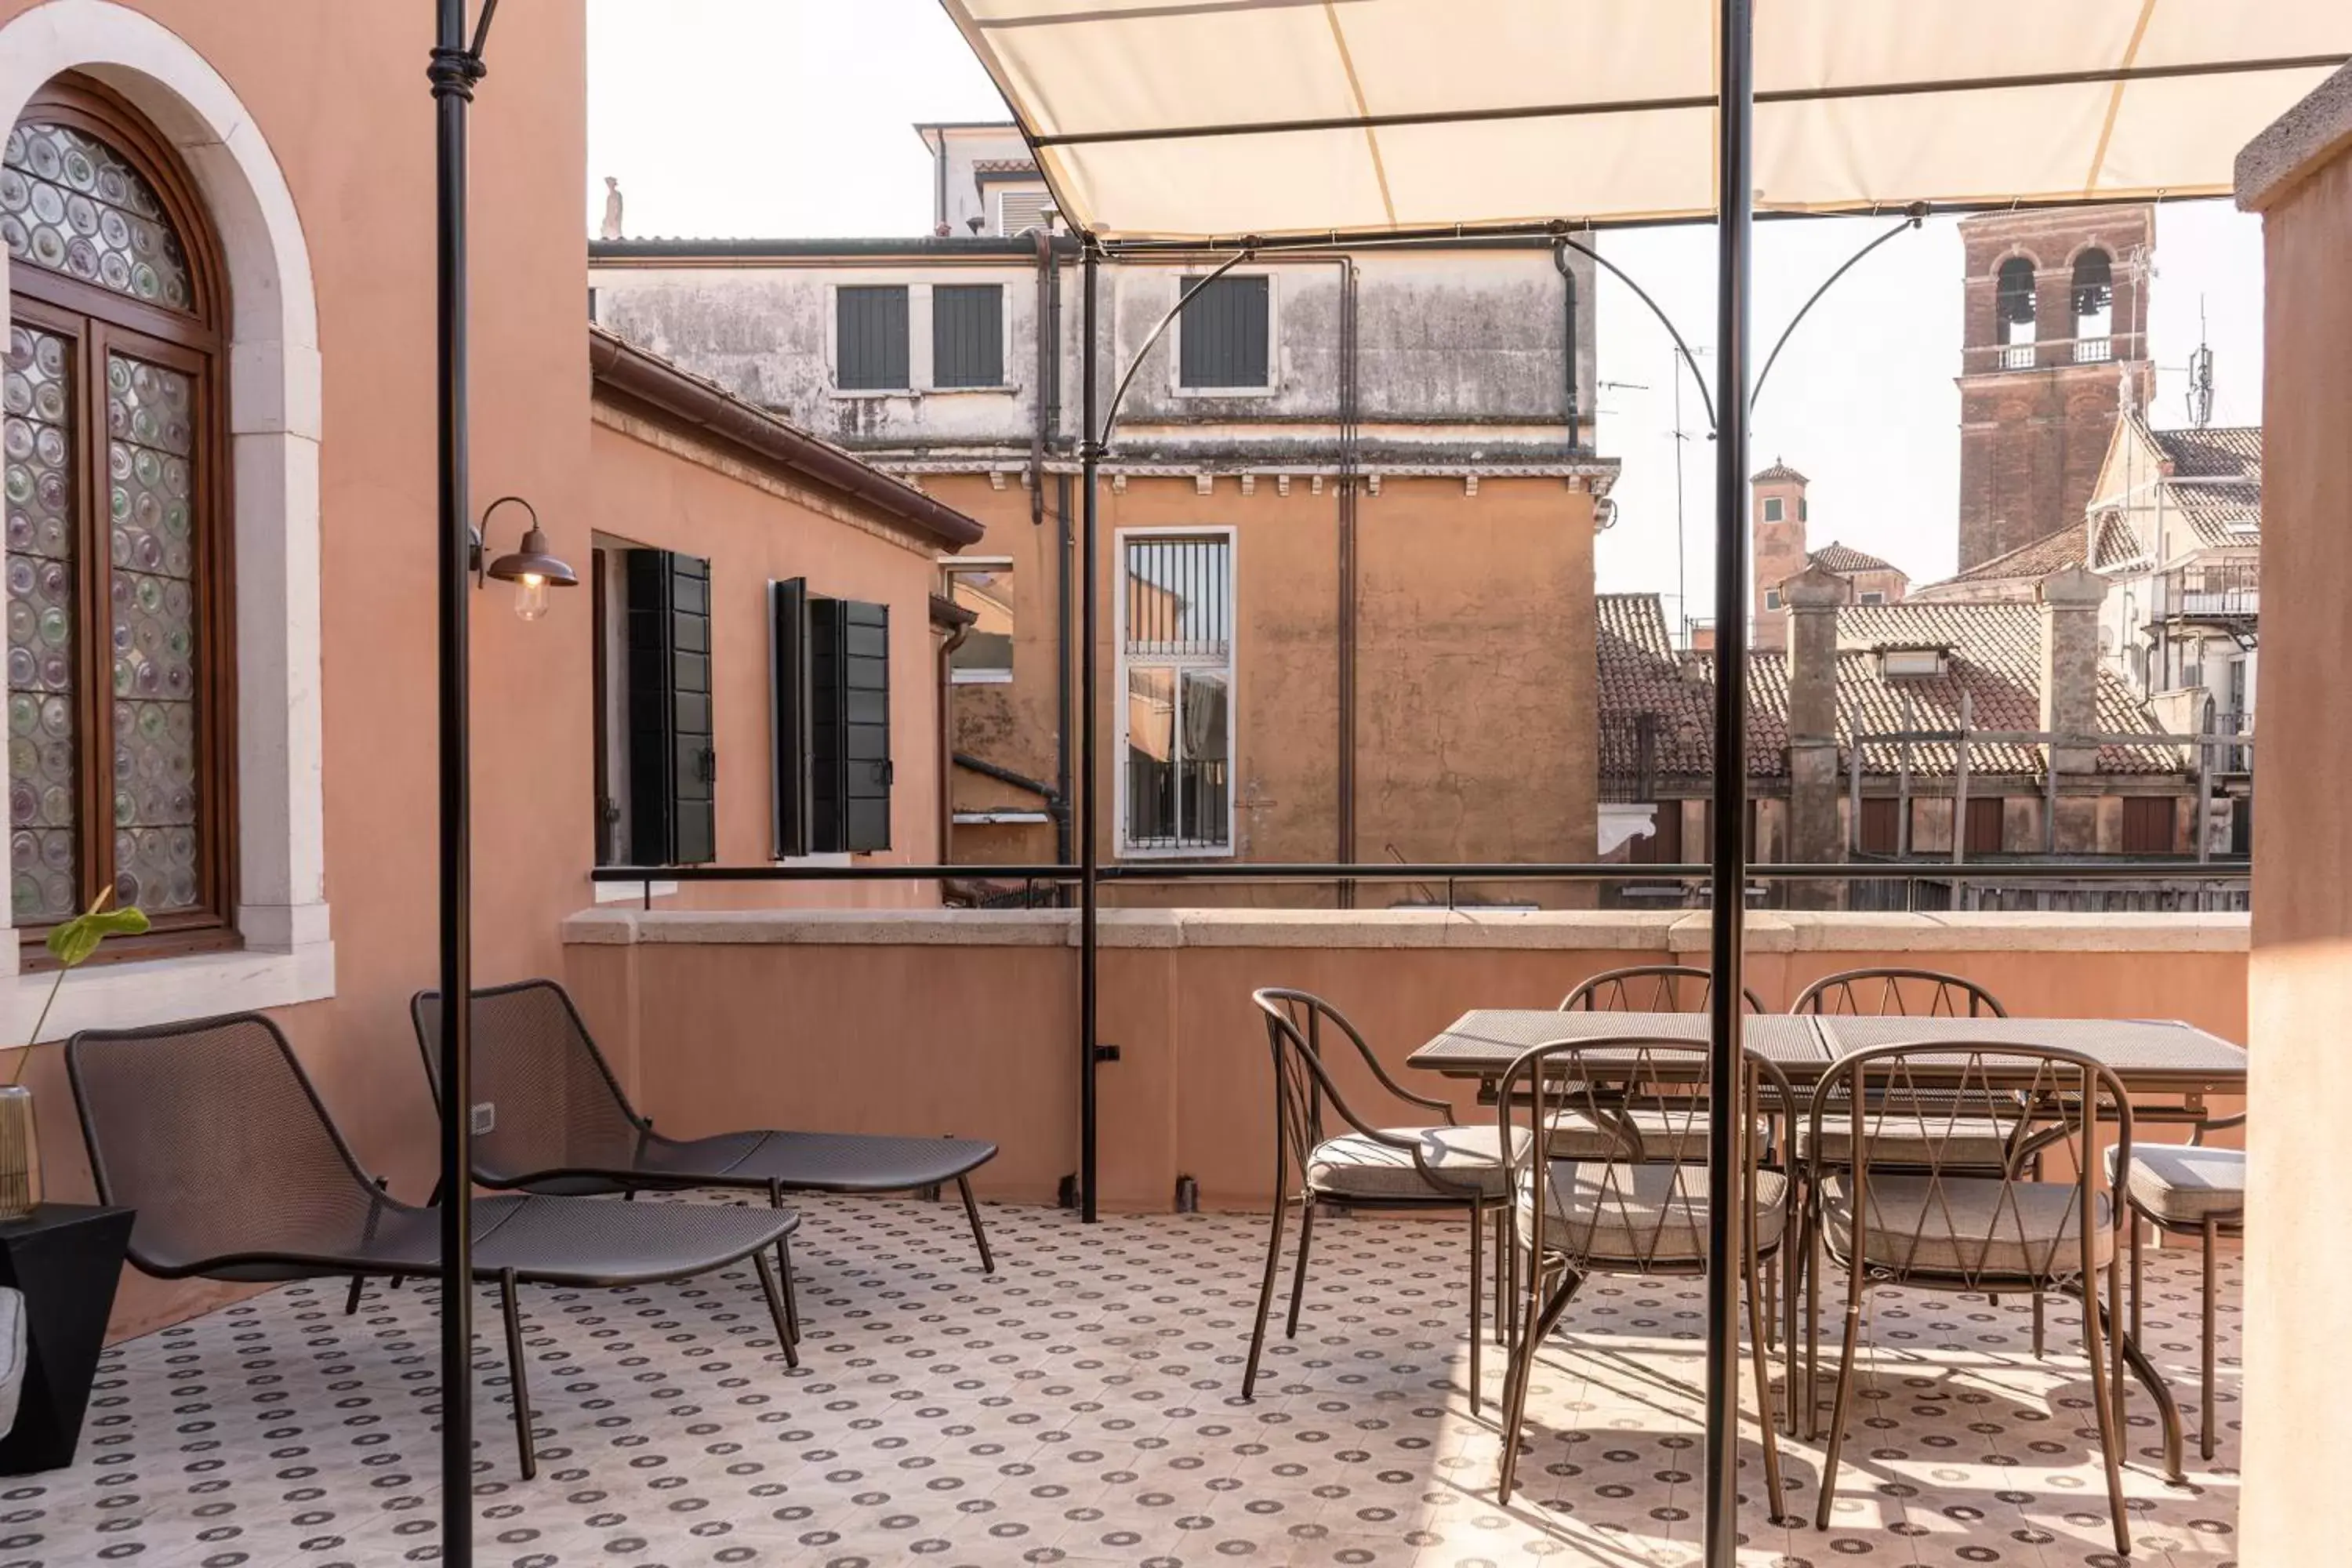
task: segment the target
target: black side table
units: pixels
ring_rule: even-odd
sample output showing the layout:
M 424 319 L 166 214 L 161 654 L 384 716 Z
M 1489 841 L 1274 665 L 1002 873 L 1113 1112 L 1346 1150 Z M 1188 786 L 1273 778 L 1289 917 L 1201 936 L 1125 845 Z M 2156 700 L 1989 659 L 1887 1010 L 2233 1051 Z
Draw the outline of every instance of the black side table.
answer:
M 0 1476 L 61 1468 L 72 1463 L 133 1223 L 131 1208 L 44 1203 L 20 1220 L 0 1221 L 0 1284 L 22 1291 L 27 1343 L 26 1373 L 15 1426 L 0 1442 Z

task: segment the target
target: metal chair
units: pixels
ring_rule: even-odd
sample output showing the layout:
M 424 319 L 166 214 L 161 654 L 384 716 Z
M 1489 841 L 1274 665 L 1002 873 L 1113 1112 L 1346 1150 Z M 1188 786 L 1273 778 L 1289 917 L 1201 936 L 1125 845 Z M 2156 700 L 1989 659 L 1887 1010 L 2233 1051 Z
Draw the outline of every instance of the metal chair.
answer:
M 2100 1184 L 2103 1126 L 2112 1125 L 2124 1165 L 2131 1159 L 2131 1104 L 2112 1070 L 2081 1053 L 2032 1045 L 1972 1042 L 1963 1047 L 1929 1038 L 1857 1051 L 1835 1063 L 1816 1087 L 1808 1112 L 1811 1213 L 1826 1252 L 1849 1273 L 1843 1346 L 1815 1523 L 1829 1528 L 1867 1295 L 1877 1283 L 1958 1291 L 2065 1291 L 2083 1300 L 2084 1342 L 2117 1552 L 2131 1551 L 2120 1479 L 2121 1415 L 2110 1380 L 2120 1376 L 2125 1344 L 2103 1342 L 2114 1325 L 2100 1297 L 2098 1275 L 2106 1271 L 2110 1301 L 2116 1296 L 2118 1206 Z M 1987 1175 L 1969 1152 L 1948 1162 L 1933 1128 L 1938 1115 L 1954 1124 L 1980 1106 L 2004 1122 L 2008 1152 L 2001 1172 Z M 1874 1145 L 1885 1125 L 1907 1152 L 1924 1151 L 1924 1161 L 1898 1174 L 1880 1165 Z M 2034 1180 L 2028 1169 L 2045 1152 L 2071 1180 Z M 1842 1150 L 1825 1142 L 1825 1126 L 1836 1117 L 1847 1118 L 1851 1135 Z M 1810 1392 L 1817 1366 L 1809 1352 L 1804 1384 Z M 1917 1142 L 1923 1120 L 1932 1135 Z M 1950 1146 L 1968 1148 L 1955 1132 Z
M 1938 971 L 1890 967 L 1854 969 L 1822 977 L 1801 990 L 1789 1010 L 1793 1014 L 1847 1016 L 2009 1016 L 2004 1007 L 1987 989 L 1964 977 Z
M 1685 965 L 1663 964 L 1625 967 L 1595 974 L 1578 984 L 1560 1001 L 1558 1011 L 1700 1013 L 1708 1009 L 1712 977 L 1707 970 Z M 1742 994 L 1748 1013 L 1759 1014 L 1767 1010 L 1754 991 L 1743 987 Z
M 543 978 L 475 991 L 473 999 L 472 1077 L 478 1103 L 493 1106 L 494 1125 L 472 1139 L 475 1179 L 487 1187 L 546 1194 L 602 1194 L 712 1187 L 763 1193 L 776 1208 L 786 1192 L 893 1193 L 956 1184 L 986 1274 L 993 1272 L 992 1257 L 968 1176 L 998 1152 L 995 1144 L 973 1140 L 782 1131 L 749 1131 L 684 1140 L 663 1137 L 628 1101 L 562 985 Z M 437 1101 L 439 994 L 426 990 L 412 999 L 412 1019 Z M 793 1334 L 799 1330 L 788 1252 L 780 1241 L 779 1255 Z
M 1378 1211 L 1467 1210 L 1470 1220 L 1470 1321 L 1468 1392 L 1473 1412 L 1480 1409 L 1481 1231 L 1490 1211 L 1496 1218 L 1498 1248 L 1505 1205 L 1504 1164 L 1493 1129 L 1458 1124 L 1448 1102 L 1406 1089 L 1382 1066 L 1359 1030 L 1332 1004 L 1304 991 L 1264 987 L 1252 994 L 1265 1020 L 1274 1070 L 1276 1128 L 1275 1204 L 1263 1281 L 1244 1377 L 1243 1398 L 1253 1398 L 1277 1276 L 1286 1210 L 1295 1204 L 1303 1210 L 1285 1338 L 1297 1336 L 1317 1205 Z M 1322 1057 L 1330 1034 L 1351 1044 L 1380 1086 L 1398 1100 L 1444 1114 L 1442 1125 L 1378 1128 L 1350 1107 Z M 1353 1131 L 1328 1137 L 1322 1114 L 1327 1104 Z M 1498 1278 L 1496 1306 L 1498 1338 L 1509 1283 Z
M 1513 1489 L 1534 1356 L 1591 1274 L 1692 1277 L 1707 1273 L 1709 1175 L 1705 1158 L 1711 1109 L 1703 1091 L 1709 1047 L 1700 1043 L 1630 1036 L 1538 1045 L 1517 1057 L 1496 1085 L 1497 1146 L 1508 1148 L 1515 1250 L 1526 1252 L 1527 1299 L 1519 1307 L 1507 1385 L 1497 1500 L 1508 1504 Z M 1751 1135 L 1738 1144 L 1745 1247 L 1739 1264 L 1752 1330 L 1750 1337 L 1771 1516 L 1780 1519 L 1782 1485 L 1767 1347 L 1762 1266 L 1784 1243 L 1793 1194 L 1788 1173 L 1763 1166 L 1761 1137 Z M 1743 1051 L 1739 1093 L 1751 1128 L 1759 1117 L 1794 1115 L 1794 1097 L 1781 1068 L 1752 1049 Z M 1556 1125 L 1562 1113 L 1612 1134 L 1612 1148 L 1599 1154 L 1563 1158 L 1529 1134 Z
M 2247 1117 L 2242 1113 L 2198 1121 L 2187 1144 L 2141 1144 L 2131 1150 L 2128 1169 L 2119 1180 L 2116 1150 L 2107 1152 L 2107 1174 L 2133 1215 L 2168 1235 L 2198 1237 L 2202 1245 L 2200 1454 L 2209 1461 L 2216 1455 L 2213 1415 L 2216 1384 L 2217 1242 L 2223 1236 L 2242 1237 L 2246 1191 L 2246 1152 L 2207 1145 L 2204 1141 L 2211 1132 L 2242 1127 Z M 2129 1228 L 2128 1246 L 2132 1338 L 2141 1336 L 2144 1288 L 2142 1232 L 2137 1222 Z
M 67 1064 L 100 1201 L 137 1210 L 128 1254 L 133 1266 L 156 1278 L 258 1282 L 374 1274 L 442 1276 L 438 1213 L 398 1201 L 364 1175 L 275 1023 L 258 1015 L 238 1015 L 145 1029 L 79 1031 L 67 1044 Z M 504 1321 L 521 1474 L 533 1477 L 536 1464 L 516 1288 L 526 1283 L 580 1289 L 630 1287 L 691 1278 L 750 1258 L 754 1266 L 788 1365 L 798 1366 L 782 1297 L 766 1253 L 798 1225 L 795 1213 L 710 1205 L 629 1205 L 570 1196 L 497 1196 L 473 1199 L 473 1279 L 498 1285 Z

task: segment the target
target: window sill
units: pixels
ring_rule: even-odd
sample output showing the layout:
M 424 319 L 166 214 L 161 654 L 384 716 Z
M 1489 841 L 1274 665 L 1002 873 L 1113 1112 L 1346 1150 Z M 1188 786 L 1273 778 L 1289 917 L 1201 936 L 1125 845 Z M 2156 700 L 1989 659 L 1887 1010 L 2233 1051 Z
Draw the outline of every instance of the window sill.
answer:
M 1224 861 L 1235 858 L 1236 851 L 1231 845 L 1222 847 L 1192 846 L 1165 847 L 1137 847 L 1122 845 L 1118 851 L 1118 858 L 1122 860 L 1181 860 Z
M 82 1029 L 136 1027 L 224 1014 L 260 1010 L 331 998 L 335 994 L 334 949 L 331 941 L 319 941 L 281 952 L 234 951 L 90 967 L 68 976 L 43 1031 L 51 1041 Z M 57 978 L 52 970 L 0 977 L 0 1044 L 14 1045 L 26 1041 Z
M 929 396 L 948 396 L 968 395 L 1011 396 L 1019 394 L 1022 389 L 1018 384 L 997 384 L 986 385 L 955 386 L 935 386 L 924 389 L 921 395 Z
M 592 883 L 594 902 L 600 905 L 642 901 L 647 895 L 647 885 L 643 882 L 621 882 L 597 881 Z M 673 896 L 679 891 L 679 883 L 656 879 L 650 883 L 650 896 L 656 898 Z
M 827 391 L 831 397 L 842 400 L 864 400 L 915 397 L 921 395 L 916 388 L 861 388 L 854 389 L 828 386 Z
M 1013 679 L 1013 673 L 1010 670 L 952 670 L 950 676 L 950 685 L 1010 685 Z
M 1178 385 L 1171 388 L 1171 395 L 1181 398 L 1235 399 L 1242 398 L 1271 398 L 1277 395 L 1281 389 L 1276 385 L 1214 387 Z

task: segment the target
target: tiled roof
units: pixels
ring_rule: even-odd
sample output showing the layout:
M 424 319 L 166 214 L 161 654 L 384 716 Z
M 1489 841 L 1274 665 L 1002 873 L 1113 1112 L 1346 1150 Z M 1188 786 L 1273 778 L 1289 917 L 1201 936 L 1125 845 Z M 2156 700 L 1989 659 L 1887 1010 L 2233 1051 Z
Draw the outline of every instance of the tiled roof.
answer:
M 1887 562 L 1834 541 L 1823 548 L 1809 552 L 1810 563 L 1832 573 L 1844 574 L 1877 571 L 1901 571 Z
M 2141 564 L 2149 559 L 2150 552 L 2128 520 L 2121 514 L 2108 513 L 2097 519 L 2094 526 L 2093 559 L 2088 564 L 2094 571 L 2111 572 Z
M 1802 484 L 1810 482 L 1805 476 L 1776 458 L 1774 464 L 1753 475 L 1751 482 L 1760 483 L 1780 481 Z
M 2210 546 L 2248 546 L 2259 542 L 2262 468 L 2262 431 L 2260 426 L 2149 431 L 2150 438 L 2172 468 L 2165 486 L 2168 500 L 2187 518 L 2201 543 Z
M 1991 582 L 2019 579 L 2040 580 L 2069 567 L 2084 565 L 2086 529 L 2079 523 L 2063 528 L 2037 541 L 1957 574 L 1947 582 Z
M 1958 729 L 1962 693 L 1969 697 L 1972 726 L 1979 731 L 2032 731 L 2040 728 L 2042 649 L 2039 608 L 2030 604 L 1907 604 L 1841 608 L 1837 675 L 1841 773 L 1847 765 L 1853 731 Z M 1688 783 L 1711 774 L 1712 680 L 1684 680 L 1655 595 L 1600 595 L 1598 664 L 1604 770 L 1632 771 L 1635 715 L 1659 713 L 1656 765 L 1661 777 Z M 1757 650 L 1749 662 L 1748 772 L 1753 778 L 1780 778 L 1786 774 L 1788 664 L 1780 650 Z M 2099 730 L 2105 735 L 2156 734 L 2162 731 L 2120 676 L 2103 667 L 2098 677 Z M 2098 771 L 2109 774 L 2161 774 L 2179 772 L 2179 759 L 2168 747 L 2109 745 L 2100 749 Z M 1970 746 L 1970 768 L 1979 773 L 2040 777 L 2042 753 L 2033 746 L 1980 743 Z M 1939 647 L 1950 650 L 1945 676 L 1888 679 L 1881 674 L 1877 649 L 1888 647 Z M 1921 777 L 1949 775 L 1956 763 L 1954 746 L 1925 743 L 1912 747 L 1911 772 Z M 1864 752 L 1864 773 L 1884 778 L 1901 770 L 1901 747 L 1874 742 Z
M 974 159 L 971 167 L 976 174 L 1034 174 L 1038 172 L 1034 161 L 1026 158 Z

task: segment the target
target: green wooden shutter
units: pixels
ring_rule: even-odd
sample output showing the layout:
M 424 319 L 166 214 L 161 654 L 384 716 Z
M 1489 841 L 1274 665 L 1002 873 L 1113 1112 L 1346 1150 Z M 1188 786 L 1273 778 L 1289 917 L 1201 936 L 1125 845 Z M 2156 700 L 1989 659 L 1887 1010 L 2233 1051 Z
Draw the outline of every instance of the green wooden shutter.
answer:
M 1180 384 L 1189 388 L 1259 388 L 1270 384 L 1270 280 L 1266 276 L 1226 275 L 1202 287 L 1184 305 L 1180 328 Z
M 812 849 L 822 852 L 885 850 L 890 847 L 890 808 L 893 770 L 889 746 L 888 609 L 886 605 L 817 598 L 809 603 L 810 640 Z
M 1004 384 L 1003 348 L 1003 286 L 987 285 L 936 285 L 932 290 L 933 386 L 943 388 L 999 387 Z
M 699 558 L 651 550 L 627 552 L 628 713 L 632 857 L 645 863 L 703 864 L 716 859 L 714 795 L 716 765 L 712 727 L 709 562 Z
M 903 286 L 843 286 L 836 289 L 836 386 L 844 390 L 903 390 L 910 387 L 908 289 Z
M 811 786 L 812 711 L 809 599 L 804 578 L 770 583 L 772 684 L 772 818 L 775 852 L 780 858 L 803 856 L 810 851 L 813 818 Z

